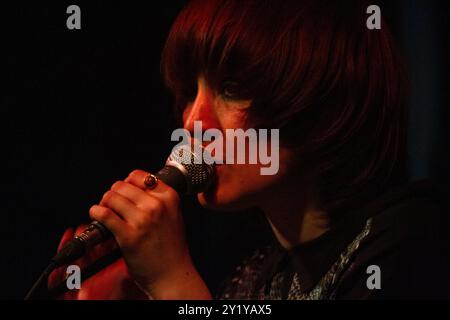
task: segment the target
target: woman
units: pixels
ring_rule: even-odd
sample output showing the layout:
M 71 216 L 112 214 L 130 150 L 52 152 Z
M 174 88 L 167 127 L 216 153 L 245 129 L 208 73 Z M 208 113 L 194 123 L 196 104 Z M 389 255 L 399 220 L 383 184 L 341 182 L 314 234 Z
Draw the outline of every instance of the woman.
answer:
M 191 1 L 177 18 L 171 30 L 162 57 L 162 70 L 165 81 L 176 97 L 177 112 L 182 115 L 183 127 L 193 132 L 195 121 L 201 121 L 203 130 L 215 128 L 223 132 L 227 129 L 280 128 L 279 169 L 276 175 L 260 175 L 261 164 L 229 164 L 216 166 L 216 183 L 197 197 L 205 208 L 231 211 L 253 207 L 261 208 L 268 220 L 276 240 L 273 245 L 259 250 L 230 276 L 216 297 L 227 299 L 334 299 L 397 298 L 441 296 L 446 291 L 437 284 L 448 283 L 442 271 L 446 262 L 440 250 L 445 242 L 441 229 L 444 216 L 428 197 L 430 189 L 426 183 L 407 184 L 405 163 L 407 114 L 405 107 L 405 80 L 402 66 L 385 22 L 380 30 L 369 30 L 366 26 L 368 4 L 363 1 L 306 0 L 302 1 Z M 116 182 L 99 203 L 91 208 L 90 217 L 101 222 L 112 232 L 125 257 L 87 281 L 79 292 L 68 294 L 78 298 L 111 298 L 140 297 L 142 292 L 154 299 L 209 299 L 213 296 L 193 264 L 184 235 L 182 214 L 177 193 L 161 181 L 151 190 L 144 182 L 149 173 L 137 169 L 123 181 Z M 63 238 L 63 243 L 73 235 L 69 230 Z

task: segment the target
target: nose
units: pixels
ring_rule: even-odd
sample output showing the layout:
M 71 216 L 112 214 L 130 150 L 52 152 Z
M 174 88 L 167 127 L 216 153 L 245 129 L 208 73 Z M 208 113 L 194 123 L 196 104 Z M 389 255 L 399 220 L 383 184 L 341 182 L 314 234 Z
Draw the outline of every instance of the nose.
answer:
M 194 101 L 189 103 L 185 110 L 183 114 L 183 120 L 184 128 L 193 134 L 194 128 L 194 121 L 201 121 L 203 131 L 212 128 L 219 128 L 219 122 L 216 115 L 214 106 L 215 104 L 215 96 L 214 92 L 207 84 L 204 78 L 200 77 L 197 82 L 197 91 L 196 96 Z

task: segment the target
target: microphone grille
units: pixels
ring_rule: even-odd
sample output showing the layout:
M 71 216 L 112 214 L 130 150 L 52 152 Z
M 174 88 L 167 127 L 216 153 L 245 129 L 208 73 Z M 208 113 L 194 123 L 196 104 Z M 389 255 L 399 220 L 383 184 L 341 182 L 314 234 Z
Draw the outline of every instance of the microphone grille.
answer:
M 207 164 L 209 163 L 213 163 L 211 156 L 200 145 L 195 148 L 187 144 L 174 147 L 165 165 L 173 166 L 179 169 L 185 177 L 187 186 L 187 193 L 194 194 L 204 191 L 214 179 L 214 171 L 213 164 Z

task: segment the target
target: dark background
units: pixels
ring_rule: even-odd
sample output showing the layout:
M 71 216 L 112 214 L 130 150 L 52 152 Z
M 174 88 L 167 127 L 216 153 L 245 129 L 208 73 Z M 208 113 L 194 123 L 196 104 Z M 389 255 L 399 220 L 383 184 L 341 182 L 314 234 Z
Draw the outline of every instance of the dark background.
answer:
M 161 50 L 171 24 L 185 1 L 168 1 L 148 7 L 141 4 L 115 4 L 91 1 L 85 4 L 77 3 L 81 8 L 82 30 L 66 29 L 66 6 L 75 3 L 1 5 L 2 56 L 1 125 L 3 183 L 0 269 L 1 283 L 0 299 L 22 299 L 53 254 L 65 228 L 88 221 L 88 210 L 116 180 L 124 179 L 135 167 L 155 172 L 162 166 L 172 146 L 170 135 L 176 125 L 172 116 L 172 97 L 162 84 L 159 68 Z M 383 16 L 388 19 L 409 64 L 413 83 L 411 99 L 409 162 L 411 179 L 433 177 L 447 202 L 450 194 L 449 175 L 449 101 L 447 95 L 450 81 L 448 72 L 450 45 L 447 22 L 450 18 L 449 1 L 403 1 L 380 2 Z M 212 290 L 236 262 L 255 246 L 269 238 L 265 221 L 257 214 L 208 214 L 191 198 L 184 201 L 189 239 L 196 263 Z

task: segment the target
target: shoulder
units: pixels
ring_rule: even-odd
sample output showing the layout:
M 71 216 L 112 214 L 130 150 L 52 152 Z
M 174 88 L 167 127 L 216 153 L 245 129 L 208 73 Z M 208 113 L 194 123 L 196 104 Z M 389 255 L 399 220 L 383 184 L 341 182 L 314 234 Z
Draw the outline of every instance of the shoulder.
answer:
M 450 298 L 449 227 L 448 213 L 440 203 L 433 196 L 433 185 L 428 181 L 419 181 L 398 187 L 386 193 L 369 205 L 367 210 L 375 210 L 370 219 L 370 231 L 361 243 L 359 248 L 339 284 L 336 296 L 342 298 Z M 370 285 L 371 280 L 380 282 L 375 287 Z

